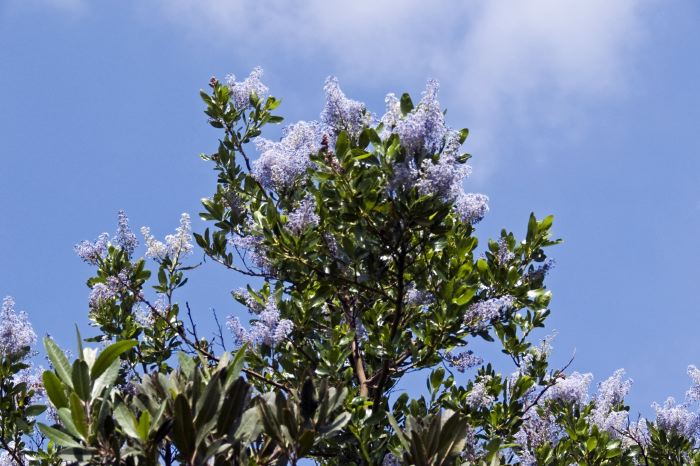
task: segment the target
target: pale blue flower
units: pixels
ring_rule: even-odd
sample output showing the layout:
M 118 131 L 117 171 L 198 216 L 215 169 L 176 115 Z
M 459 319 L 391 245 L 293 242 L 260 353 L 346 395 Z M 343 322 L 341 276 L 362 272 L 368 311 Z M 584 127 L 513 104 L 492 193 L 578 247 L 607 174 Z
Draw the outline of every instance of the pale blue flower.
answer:
M 316 204 L 315 200 L 312 196 L 308 196 L 300 202 L 298 207 L 287 214 L 287 227 L 296 234 L 301 234 L 307 227 L 316 227 L 318 224 L 320 219 L 316 211 Z
M 250 98 L 251 94 L 255 94 L 261 99 L 265 99 L 269 90 L 267 86 L 262 83 L 261 79 L 263 75 L 263 71 L 261 67 L 256 67 L 251 72 L 247 78 L 237 83 L 235 75 L 231 74 L 227 75 L 225 79 L 230 91 L 231 99 L 236 110 L 240 112 L 250 108 Z
M 12 356 L 20 353 L 33 346 L 37 337 L 26 313 L 15 311 L 15 302 L 12 297 L 8 296 L 4 298 L 0 312 L 0 356 Z
M 482 363 L 483 359 L 475 355 L 470 349 L 466 351 L 462 351 L 456 354 L 449 352 L 445 355 L 448 363 L 455 368 L 460 372 L 464 372 L 469 369 Z
M 122 209 L 118 213 L 118 227 L 114 239 L 115 242 L 130 258 L 134 251 L 134 250 L 138 245 L 138 241 L 135 234 L 130 230 L 128 217 Z
M 547 399 L 558 400 L 566 403 L 570 403 L 581 406 L 588 402 L 588 394 L 589 386 L 593 378 L 591 373 L 582 374 L 578 372 L 574 372 L 556 380 L 555 384 L 546 392 L 545 396 Z
M 92 265 L 98 265 L 99 261 L 103 258 L 107 250 L 109 243 L 109 233 L 103 233 L 98 236 L 97 240 L 93 242 L 86 240 L 84 240 L 74 246 L 74 250 L 79 257 L 84 261 Z
M 466 398 L 466 402 L 469 407 L 473 409 L 477 409 L 488 406 L 495 400 L 494 396 L 488 393 L 488 384 L 491 380 L 491 376 L 486 376 L 474 383 Z
M 489 209 L 488 204 L 489 198 L 483 194 L 473 193 L 462 193 L 455 199 L 455 210 L 460 219 L 465 223 L 473 224 L 477 223 L 483 219 Z
M 492 298 L 474 303 L 468 309 L 464 321 L 468 326 L 479 329 L 484 327 L 491 321 L 501 317 L 502 313 L 513 306 L 515 299 L 511 296 L 501 296 L 503 297 Z
M 372 121 L 372 116 L 367 110 L 364 103 L 347 98 L 340 87 L 336 77 L 331 76 L 327 78 L 324 86 L 326 97 L 325 105 L 321 113 L 321 121 L 326 128 L 330 129 L 331 133 L 337 134 L 344 130 L 352 137 L 357 137 L 363 128 L 370 125 Z
M 141 230 L 147 250 L 145 255 L 158 261 L 162 261 L 167 257 L 173 259 L 182 257 L 191 253 L 194 247 L 192 243 L 191 223 L 189 214 L 183 212 L 180 219 L 180 224 L 176 229 L 175 233 L 166 235 L 164 243 L 156 239 L 151 233 L 149 227 L 142 227 Z
M 282 138 L 278 143 L 262 138 L 257 138 L 255 142 L 257 148 L 261 155 L 253 164 L 253 175 L 264 187 L 281 191 L 289 187 L 305 175 L 308 169 L 314 166 L 309 156 L 319 151 L 321 147 L 321 138 L 318 123 L 301 121 L 286 127 Z
M 696 413 L 689 411 L 685 404 L 676 404 L 674 398 L 669 397 L 662 406 L 657 403 L 653 403 L 652 407 L 656 412 L 656 421 L 657 427 L 667 432 L 670 432 L 685 436 L 686 438 L 693 439 L 696 437 L 700 429 L 700 419 Z

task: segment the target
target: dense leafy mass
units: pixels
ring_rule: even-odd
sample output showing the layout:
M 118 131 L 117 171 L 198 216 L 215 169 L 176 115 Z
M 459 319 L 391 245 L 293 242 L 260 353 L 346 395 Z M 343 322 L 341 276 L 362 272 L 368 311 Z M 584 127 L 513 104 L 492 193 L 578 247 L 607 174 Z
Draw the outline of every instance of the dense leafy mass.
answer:
M 190 217 L 184 213 L 175 232 L 160 240 L 143 226 L 143 256 L 125 213 L 119 212 L 116 233 L 76 244 L 76 254 L 96 270 L 89 285 L 88 315 L 94 334 L 84 340 L 78 332 L 75 358 L 49 338 L 43 339 L 49 370 L 32 366 L 37 337 L 25 313 L 16 312 L 12 298 L 5 299 L 0 312 L 0 465 L 295 465 L 305 458 L 321 465 L 666 465 L 699 464 L 700 417 L 692 405 L 700 401 L 700 369 L 689 367 L 692 384 L 684 403 L 655 404 L 656 419 L 635 418 L 624 400 L 632 385 L 621 369 L 590 391 L 593 376 L 550 367 L 551 338 L 537 341 L 532 333 L 545 326 L 551 296 L 544 283 L 552 264 L 544 250 L 559 242 L 551 237 L 552 217 L 529 217 L 524 239 L 506 231 L 480 249 L 474 229 L 488 211 L 488 197 L 464 190 L 470 155 L 461 150 L 469 132 L 450 128 L 437 98 L 438 83 L 430 80 L 420 100 L 388 94 L 385 114 L 376 117 L 363 103 L 347 98 L 334 77 L 325 82 L 326 102 L 318 121 L 300 121 L 287 126 L 277 142 L 260 136 L 265 126 L 283 121 L 275 112 L 280 103 L 261 81 L 262 71 L 256 68 L 244 81 L 211 79 L 209 92 L 201 92 L 210 125 L 221 132 L 216 151 L 201 156 L 217 174 L 215 191 L 201 202 L 208 229 L 192 235 Z M 250 323 L 230 315 L 215 338 L 202 338 L 196 325 L 208 316 L 180 304 L 182 291 L 194 269 L 212 264 L 246 276 L 249 286 L 232 292 L 232 298 L 251 313 Z M 477 339 L 501 351 L 507 361 L 485 361 L 472 350 Z M 406 376 L 425 378 L 426 388 L 406 391 Z

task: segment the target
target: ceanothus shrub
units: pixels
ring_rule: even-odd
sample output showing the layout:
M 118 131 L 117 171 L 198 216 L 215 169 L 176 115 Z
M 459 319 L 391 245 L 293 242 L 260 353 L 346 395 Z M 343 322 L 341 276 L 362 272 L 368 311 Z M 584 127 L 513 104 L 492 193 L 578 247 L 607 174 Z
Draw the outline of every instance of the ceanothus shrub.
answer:
M 79 337 L 76 358 L 71 358 L 48 337 L 43 340 L 50 367 L 41 374 L 32 365 L 36 336 L 25 314 L 16 312 L 11 298 L 5 299 L 0 316 L 0 465 L 278 465 L 310 460 L 321 465 L 450 465 L 454 464 L 585 465 L 645 465 L 700 464 L 699 369 L 689 367 L 692 385 L 683 404 L 670 399 L 654 406 L 655 421 L 633 416 L 624 400 L 632 385 L 621 369 L 592 389 L 593 376 L 548 366 L 552 339 L 536 340 L 532 332 L 545 327 L 551 296 L 544 283 L 552 264 L 545 249 L 559 242 L 551 238 L 552 217 L 529 217 L 524 239 L 505 230 L 479 248 L 475 228 L 488 211 L 488 197 L 465 189 L 471 170 L 463 146 L 469 131 L 450 128 L 438 99 L 438 82 L 430 80 L 419 100 L 388 94 L 384 115 L 376 115 L 363 103 L 346 97 L 335 77 L 325 81 L 326 101 L 318 120 L 288 124 L 277 141 L 262 137 L 265 126 L 283 122 L 275 112 L 280 103 L 262 82 L 262 70 L 256 68 L 245 80 L 211 78 L 209 92 L 201 91 L 209 124 L 220 132 L 215 150 L 200 157 L 215 170 L 214 194 L 202 201 L 206 230 L 193 234 L 189 215 L 183 214 L 175 231 L 161 240 L 144 226 L 139 241 L 123 211 L 118 214 L 116 233 L 76 244 L 76 254 L 96 271 L 87 283 L 90 338 Z M 249 311 L 250 319 L 215 317 L 216 338 L 203 338 L 196 324 L 210 317 L 201 310 L 191 309 L 183 295 L 188 277 L 204 266 L 220 267 L 247 278 L 248 286 L 231 292 L 233 300 Z M 475 339 L 488 342 L 506 354 L 509 364 L 484 361 L 473 349 Z M 426 376 L 426 395 L 399 390 L 406 374 Z

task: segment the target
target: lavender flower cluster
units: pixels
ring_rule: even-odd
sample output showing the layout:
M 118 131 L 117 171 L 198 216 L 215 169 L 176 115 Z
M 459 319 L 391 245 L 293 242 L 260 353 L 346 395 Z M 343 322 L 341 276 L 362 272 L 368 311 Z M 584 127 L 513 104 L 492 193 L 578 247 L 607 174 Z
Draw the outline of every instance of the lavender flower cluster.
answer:
M 167 304 L 163 295 L 159 295 L 156 300 L 152 303 L 152 307 L 141 303 L 137 308 L 134 314 L 137 322 L 143 327 L 152 327 L 158 318 L 166 318 L 169 309 Z
M 485 376 L 474 383 L 466 398 L 466 402 L 469 407 L 473 409 L 479 409 L 490 405 L 496 398 L 488 392 L 488 384 L 491 380 L 491 376 Z
M 259 67 L 255 67 L 246 79 L 237 83 L 235 75 L 230 74 L 225 77 L 226 83 L 230 89 L 231 99 L 236 110 L 240 112 L 244 111 L 250 107 L 250 97 L 253 93 L 263 100 L 267 95 L 269 88 L 262 83 L 261 79 L 263 75 L 263 70 Z
M 579 406 L 585 405 L 588 401 L 588 394 L 589 386 L 593 378 L 591 373 L 582 374 L 578 372 L 574 372 L 571 374 L 563 377 L 557 380 L 550 390 L 545 394 L 547 399 L 554 400 L 558 400 L 565 403 L 570 403 Z
M 118 224 L 113 243 L 110 242 L 110 235 L 105 232 L 101 233 L 95 241 L 84 240 L 74 246 L 74 250 L 79 257 L 84 261 L 92 265 L 98 265 L 106 253 L 110 245 L 116 246 L 126 253 L 127 257 L 131 257 L 135 249 L 138 245 L 138 241 L 135 234 L 130 230 L 128 217 L 124 211 L 120 210 L 118 214 L 117 222 Z
M 364 128 L 372 124 L 372 115 L 368 112 L 365 104 L 361 102 L 347 98 L 340 87 L 336 77 L 327 77 L 324 87 L 326 98 L 325 104 L 320 117 L 325 129 L 332 136 L 339 133 L 344 130 L 355 139 Z
M 117 298 L 128 290 L 131 285 L 130 280 L 126 271 L 121 271 L 116 277 L 112 276 L 108 277 L 105 283 L 100 282 L 93 285 L 91 291 L 89 299 L 89 308 L 92 310 L 97 310 L 105 304 Z
M 481 329 L 488 325 L 489 322 L 500 317 L 504 311 L 512 307 L 515 302 L 515 298 L 509 295 L 496 298 L 492 298 L 472 304 L 467 311 L 464 320 L 468 326 L 477 329 Z
M 479 222 L 488 211 L 488 198 L 481 194 L 464 192 L 462 182 L 471 173 L 471 167 L 459 161 L 460 135 L 448 127 L 437 96 L 439 85 L 436 80 L 429 80 L 418 105 L 406 115 L 402 115 L 400 103 L 394 93 L 386 96 L 386 112 L 379 121 L 381 126 L 380 137 L 386 138 L 395 133 L 408 155 L 405 162 L 394 164 L 394 179 L 390 185 L 391 190 L 416 188 L 421 195 L 433 195 L 447 202 L 453 202 L 458 217 L 464 222 L 472 224 Z M 344 130 L 355 139 L 364 128 L 374 124 L 374 119 L 364 103 L 349 98 L 344 94 L 336 77 L 329 77 L 324 84 L 326 99 L 318 122 L 301 121 L 286 127 L 280 141 L 257 138 L 255 143 L 260 156 L 254 163 L 253 176 L 266 188 L 282 192 L 304 178 L 307 171 L 314 166 L 309 156 L 320 150 L 324 139 L 333 146 L 336 134 Z M 263 71 L 257 67 L 245 81 L 236 83 L 234 76 L 227 79 L 237 109 L 246 106 L 251 92 L 262 95 L 267 93 L 267 88 L 260 80 Z
M 296 234 L 299 234 L 309 227 L 316 227 L 318 224 L 320 219 L 316 211 L 316 203 L 314 197 L 308 196 L 300 202 L 298 207 L 290 212 L 287 216 L 287 227 Z
M 176 229 L 174 234 L 166 235 L 164 243 L 156 239 L 151 233 L 149 227 L 142 227 L 141 232 L 144 237 L 144 241 L 147 249 L 146 256 L 162 262 L 167 256 L 174 260 L 191 253 L 193 249 L 191 223 L 189 214 L 182 212 L 179 225 Z
M 262 310 L 256 302 L 253 307 L 249 309 L 255 313 L 258 318 L 252 324 L 250 329 L 246 329 L 241 323 L 239 318 L 235 316 L 229 316 L 227 320 L 227 326 L 233 335 L 237 345 L 249 344 L 254 347 L 262 344 L 270 346 L 274 346 L 280 343 L 289 336 L 293 329 L 293 324 L 289 319 L 280 319 L 280 312 L 273 297 L 270 297 Z
M 435 298 L 433 294 L 429 292 L 424 290 L 420 290 L 416 288 L 415 284 L 411 283 L 406 293 L 406 297 L 405 300 L 407 305 L 421 306 L 425 306 L 434 302 Z
M 483 359 L 475 355 L 472 350 L 467 350 L 454 354 L 449 351 L 446 355 L 446 359 L 449 364 L 460 372 L 464 372 L 469 369 L 482 363 Z
M 589 421 L 600 429 L 608 432 L 615 437 L 620 437 L 619 433 L 623 431 L 627 421 L 628 415 L 627 411 L 616 409 L 619 404 L 623 402 L 624 398 L 629 392 L 632 385 L 632 381 L 628 379 L 624 380 L 625 371 L 619 368 L 611 377 L 600 383 L 594 401 L 594 407 L 589 417 Z
M 700 420 L 697 413 L 691 412 L 685 404 L 677 404 L 673 397 L 669 397 L 662 406 L 655 402 L 652 406 L 656 412 L 656 424 L 660 429 L 682 435 L 690 439 L 695 439 L 700 429 Z
M 281 191 L 287 189 L 304 176 L 309 168 L 315 166 L 308 156 L 319 151 L 321 147 L 322 138 L 319 123 L 300 121 L 285 128 L 282 139 L 277 143 L 263 138 L 257 138 L 255 142 L 257 148 L 261 155 L 253 164 L 253 175 L 265 188 Z
M 507 242 L 505 238 L 500 238 L 498 241 L 498 250 L 495 256 L 496 259 L 499 264 L 504 265 L 508 263 L 515 258 L 515 254 L 509 250 Z
M 481 221 L 488 211 L 488 197 L 482 194 L 464 192 L 462 182 L 471 172 L 471 167 L 458 161 L 460 144 L 458 133 L 448 128 L 437 97 L 439 86 L 436 80 L 429 80 L 419 104 L 405 116 L 401 114 L 400 103 L 394 94 L 388 94 L 385 100 L 387 108 L 385 114 L 380 121 L 384 126 L 381 137 L 386 137 L 393 133 L 397 134 L 402 145 L 408 153 L 406 160 L 394 167 L 393 189 L 409 189 L 415 186 L 421 195 L 432 195 L 454 204 L 457 215 L 463 222 L 473 224 Z M 417 167 L 415 160 L 417 156 L 423 157 L 427 155 Z M 431 156 L 439 152 L 439 158 L 435 161 Z
M 268 258 L 266 248 L 264 244 L 264 239 L 262 236 L 254 235 L 249 235 L 245 236 L 232 236 L 228 242 L 238 249 L 241 255 L 245 254 L 244 261 L 248 260 L 256 267 L 264 271 L 270 271 L 271 263 Z
M 37 337 L 35 332 L 25 312 L 17 312 L 15 309 L 15 302 L 12 297 L 8 296 L 4 298 L 0 311 L 0 356 L 5 357 L 15 356 L 23 352 L 27 347 L 31 348 L 36 341 Z
M 435 80 L 429 80 L 420 102 L 412 111 L 403 118 L 396 118 L 396 105 L 392 105 L 390 111 L 394 114 L 385 120 L 397 119 L 394 130 L 399 137 L 402 145 L 409 153 L 425 152 L 431 154 L 438 152 L 443 143 L 448 130 L 437 95 L 439 88 L 439 83 Z

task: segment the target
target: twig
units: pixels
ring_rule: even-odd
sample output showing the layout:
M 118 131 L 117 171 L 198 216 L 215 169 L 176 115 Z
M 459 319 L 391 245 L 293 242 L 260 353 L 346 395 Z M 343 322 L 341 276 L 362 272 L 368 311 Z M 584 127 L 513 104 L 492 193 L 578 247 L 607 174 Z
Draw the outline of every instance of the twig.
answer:
M 223 336 L 222 328 L 217 315 L 216 311 L 213 307 L 212 309 L 212 313 L 218 330 L 218 336 L 220 340 L 223 351 L 227 351 Z M 214 340 L 216 338 L 216 334 L 215 336 Z

